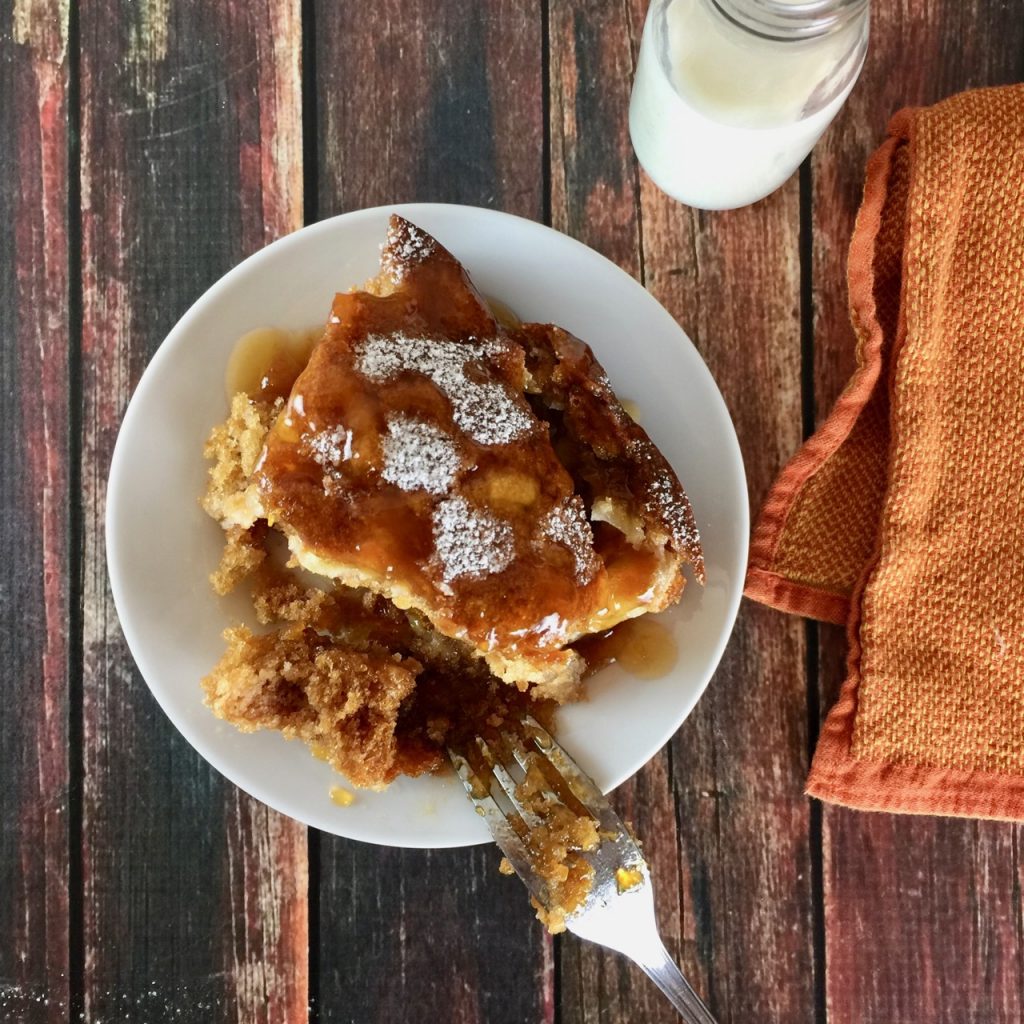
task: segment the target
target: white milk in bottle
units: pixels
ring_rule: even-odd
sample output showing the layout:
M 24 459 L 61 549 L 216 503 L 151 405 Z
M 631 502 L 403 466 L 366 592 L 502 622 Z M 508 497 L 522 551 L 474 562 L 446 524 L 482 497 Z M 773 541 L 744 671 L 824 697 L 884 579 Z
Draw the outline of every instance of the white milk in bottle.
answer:
M 630 132 L 638 160 L 661 190 L 687 204 L 702 209 L 729 209 L 750 204 L 774 191 L 793 173 L 835 116 L 853 87 L 864 60 L 868 35 L 868 0 L 653 0 L 645 25 L 630 108 Z

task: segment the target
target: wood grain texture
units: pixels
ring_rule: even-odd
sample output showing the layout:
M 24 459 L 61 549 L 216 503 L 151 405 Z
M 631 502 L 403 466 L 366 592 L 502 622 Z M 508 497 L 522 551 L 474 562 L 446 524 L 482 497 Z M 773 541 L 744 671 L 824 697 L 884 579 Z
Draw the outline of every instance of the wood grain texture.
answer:
M 543 186 L 541 155 L 542 119 L 540 11 L 531 0 L 481 0 L 468 4 L 453 4 L 440 0 L 383 0 L 375 4 L 338 4 L 320 0 L 315 6 L 319 165 L 319 216 L 384 203 L 424 200 L 494 207 L 540 218 Z
M 805 630 L 801 623 L 744 601 L 729 645 L 704 697 L 671 743 L 673 782 L 681 852 L 685 930 L 684 961 L 697 978 L 705 977 L 710 1004 L 723 1022 L 761 1020 L 808 1022 L 814 1020 L 815 963 L 812 948 L 811 842 L 809 808 L 801 792 L 807 769 L 807 692 Z M 729 407 L 743 454 L 752 510 L 758 508 L 770 483 L 799 440 L 801 429 L 798 187 L 795 177 L 770 198 L 746 209 L 723 213 L 697 213 L 668 200 L 645 175 L 641 179 L 645 284 L 685 328 L 706 361 Z
M 0 11 L 0 403 L 0 416 L 17 443 L 0 450 L 0 650 L 6 670 L 0 680 L 0 1020 L 29 1024 L 68 1021 L 73 976 L 84 982 L 84 1022 L 299 1024 L 312 986 L 320 1024 L 415 1021 L 492 1024 L 674 1021 L 649 982 L 628 963 L 566 937 L 552 943 L 534 921 L 518 881 L 498 876 L 495 850 L 398 851 L 315 837 L 311 951 L 305 830 L 248 799 L 213 773 L 164 720 L 130 661 L 107 589 L 103 529 L 105 475 L 125 402 L 155 347 L 195 296 L 243 256 L 301 223 L 303 202 L 300 0 L 98 0 L 80 7 L 80 116 L 70 101 L 75 54 L 67 0 L 14 0 Z M 799 193 L 794 180 L 769 200 L 735 214 L 695 214 L 664 198 L 634 165 L 625 122 L 628 91 L 646 0 L 474 0 L 384 0 L 374 5 L 307 2 L 310 205 L 321 213 L 416 199 L 479 203 L 543 220 L 548 195 L 552 220 L 643 280 L 688 331 L 715 374 L 738 427 L 754 509 L 801 437 Z M 866 815 L 825 807 L 821 854 L 801 790 L 807 767 L 808 700 L 804 625 L 748 604 L 709 692 L 666 750 L 614 796 L 618 808 L 648 842 L 664 939 L 723 1023 L 759 1020 L 800 1024 L 1016 1024 L 1024 1006 L 1021 828 L 1002 824 Z M 861 83 L 813 158 L 809 194 L 813 277 L 813 410 L 820 423 L 852 368 L 844 263 L 866 162 L 893 110 L 972 86 L 1024 79 L 1024 19 L 1012 1 L 911 0 L 875 6 L 872 47 Z M 821 626 L 810 707 L 829 707 L 845 671 L 843 631 Z M 81 116 L 82 339 L 75 337 L 76 210 L 69 210 L 68 143 Z M 812 866 L 823 855 L 827 1021 L 816 1017 Z M 81 891 L 68 892 L 80 838 L 69 834 L 69 782 L 82 762 Z M 68 702 L 80 652 L 84 750 L 70 749 L 76 712 Z M 83 593 L 73 593 L 77 501 L 81 500 Z M 80 918 L 84 950 L 68 943 Z M 84 649 L 74 648 L 79 607 Z
M 543 181 L 541 29 L 538 5 L 527 0 L 452 4 L 439 0 L 389 0 L 373 5 L 337 4 L 324 0 L 316 8 L 319 163 L 319 213 L 323 216 L 352 208 L 415 200 L 448 201 L 495 207 L 536 219 L 542 216 Z M 517 1024 L 554 1021 L 552 946 L 533 916 L 520 882 L 497 874 L 498 855 L 494 847 L 448 851 L 402 851 L 368 846 L 323 835 L 320 840 L 319 920 L 320 974 L 317 1006 L 322 1021 L 334 1024 L 439 1020 L 456 1024 Z M 339 39 L 346 59 L 337 60 Z
M 88 1020 L 296 1022 L 307 1019 L 306 847 L 304 829 L 254 803 L 221 780 L 175 732 L 146 690 L 124 645 L 107 587 L 103 541 L 104 487 L 110 455 L 126 400 L 157 343 L 200 292 L 248 253 L 301 223 L 302 197 L 299 4 L 286 0 L 220 4 L 102 1 L 81 10 L 83 306 L 84 710 L 83 883 L 85 1012 Z
M 635 820 L 652 862 L 664 938 L 721 1021 L 812 1021 L 814 1015 L 809 813 L 801 792 L 806 769 L 807 700 L 803 627 L 764 610 L 745 605 L 722 665 L 703 699 L 668 748 L 614 796 L 619 809 Z M 765 203 L 732 214 L 705 214 L 687 210 L 663 196 L 635 166 L 628 137 L 628 94 L 646 3 L 551 2 L 551 61 L 552 203 L 554 223 L 601 251 L 639 278 L 684 326 L 708 363 L 733 414 L 745 458 L 753 508 L 798 440 L 801 428 L 798 230 L 798 194 L 795 180 Z M 640 973 L 614 956 L 567 938 L 562 947 L 562 1021 L 672 1021 L 675 1015 Z
M 69 766 L 69 696 L 70 520 L 67 499 L 70 464 L 69 417 L 69 347 L 66 342 L 69 302 L 67 189 L 68 181 L 68 13 L 66 5 L 43 0 L 8 5 L 0 16 L 0 232 L 0 420 L 5 426 L 6 442 L 0 450 L 0 550 L 4 552 L 0 591 L 0 698 L 4 711 L 0 739 L 0 1019 L 28 1023 L 66 1021 L 69 1008 L 69 853 L 68 830 Z
M 1002 824 L 864 814 L 826 807 L 824 815 L 824 870 L 829 1024 L 1000 1024 L 1021 1019 L 1024 972 L 1021 962 L 1020 827 Z M 812 173 L 815 334 L 815 403 L 818 422 L 826 415 L 853 368 L 853 338 L 846 309 L 845 262 L 868 155 L 882 141 L 889 116 L 903 106 L 930 103 L 963 89 L 1024 79 L 1024 27 L 1019 4 L 918 0 L 902 5 L 874 4 L 871 47 L 862 76 L 842 114 L 814 154 Z M 845 675 L 845 638 L 841 629 L 821 627 L 819 637 L 822 708 L 828 710 Z

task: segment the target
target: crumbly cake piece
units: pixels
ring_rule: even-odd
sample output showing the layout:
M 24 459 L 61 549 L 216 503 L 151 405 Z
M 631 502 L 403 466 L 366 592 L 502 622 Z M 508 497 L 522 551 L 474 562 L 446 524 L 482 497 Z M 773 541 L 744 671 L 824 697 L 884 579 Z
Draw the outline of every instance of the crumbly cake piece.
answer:
M 208 473 L 207 489 L 201 500 L 202 508 L 227 530 L 233 528 L 248 529 L 265 516 L 254 474 L 263 451 L 268 432 L 283 403 L 279 400 L 275 402 L 258 401 L 241 392 L 233 397 L 228 418 L 213 429 L 204 448 L 205 457 L 214 462 Z
M 400 771 L 396 727 L 401 706 L 414 689 L 421 666 L 415 661 L 375 652 L 361 652 L 329 640 L 308 627 L 296 626 L 260 636 L 240 626 L 226 631 L 227 650 L 211 674 L 204 681 L 208 704 L 212 711 L 245 733 L 266 728 L 306 742 L 316 753 L 357 786 L 379 787 L 391 782 Z
M 526 840 L 531 856 L 531 863 L 548 890 L 546 905 L 530 897 L 538 918 L 553 935 L 565 931 L 567 918 L 582 905 L 592 888 L 594 869 L 583 854 L 596 850 L 601 840 L 596 820 L 588 814 L 578 814 L 554 797 L 550 783 L 534 760 L 528 767 L 523 781 L 516 789 L 516 798 L 535 815 L 540 823 L 529 830 Z
M 526 400 L 531 381 L 523 345 L 496 321 L 457 260 L 428 234 L 395 216 L 381 258 L 382 272 L 373 289 L 338 294 L 323 337 L 271 429 L 256 475 L 261 506 L 287 537 L 296 562 L 312 572 L 381 594 L 401 607 L 418 610 L 442 634 L 463 640 L 501 678 L 562 701 L 575 696 L 583 662 L 570 646 L 575 639 L 676 600 L 682 587 L 680 550 L 665 558 L 672 537 L 659 544 L 638 543 L 618 530 L 634 511 L 630 503 L 587 508 L 574 479 L 556 453 L 545 403 Z M 652 459 L 653 445 L 636 443 L 620 452 L 620 460 L 648 463 L 648 502 L 686 499 L 666 463 Z M 601 546 L 590 519 L 616 519 Z M 592 404 L 614 397 L 609 387 Z
M 532 874 L 543 883 L 544 901 L 532 896 L 530 900 L 538 918 L 553 935 L 566 930 L 568 920 L 583 904 L 593 888 L 594 868 L 587 855 L 597 850 L 605 834 L 600 831 L 598 821 L 578 803 L 575 810 L 555 794 L 559 786 L 546 775 L 535 756 L 528 754 L 524 779 L 515 789 L 516 801 L 532 819 L 530 829 L 521 837 L 527 849 Z M 467 753 L 474 789 L 486 793 L 493 784 L 483 781 L 491 776 L 487 760 L 479 761 L 479 751 L 470 745 Z M 484 731 L 488 746 L 501 750 L 504 745 L 505 736 Z M 508 858 L 502 858 L 498 871 L 508 876 L 516 871 Z M 521 736 L 531 730 L 529 726 L 519 722 L 513 730 Z M 507 748 L 500 760 L 506 760 L 510 755 Z
M 231 592 L 244 580 L 249 578 L 263 563 L 266 557 L 266 552 L 261 539 L 265 531 L 265 523 L 259 522 L 248 528 L 233 525 L 225 526 L 225 544 L 218 567 L 210 576 L 210 582 L 215 592 L 222 596 Z
M 425 621 L 404 613 L 374 593 L 343 588 L 327 591 L 307 585 L 265 552 L 266 530 L 249 530 L 248 543 L 264 555 L 258 562 L 246 562 L 248 571 L 233 578 L 234 586 L 248 581 L 258 622 L 275 628 L 259 635 L 241 626 L 226 631 L 227 651 L 203 682 L 209 708 L 242 731 L 270 728 L 302 741 L 358 787 L 381 788 L 400 774 L 413 776 L 438 770 L 446 763 L 445 746 L 485 726 L 497 728 L 528 710 L 548 721 L 551 709 L 499 681 L 458 642 L 439 634 Z

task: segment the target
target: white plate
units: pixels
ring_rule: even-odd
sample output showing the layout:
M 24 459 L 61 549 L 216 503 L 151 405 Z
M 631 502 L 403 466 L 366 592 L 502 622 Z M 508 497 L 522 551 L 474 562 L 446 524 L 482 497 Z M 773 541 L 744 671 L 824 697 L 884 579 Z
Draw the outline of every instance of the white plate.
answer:
M 214 717 L 203 705 L 200 681 L 223 652 L 222 629 L 245 616 L 244 600 L 217 599 L 207 581 L 221 550 L 222 532 L 198 507 L 208 468 L 200 452 L 211 427 L 225 417 L 224 370 L 235 339 L 251 329 L 267 326 L 301 328 L 324 322 L 335 293 L 374 275 L 388 217 L 395 210 L 424 228 L 461 259 L 482 292 L 500 298 L 527 320 L 559 323 L 591 344 L 620 396 L 637 401 L 641 421 L 677 471 L 693 503 L 707 559 L 708 586 L 688 585 L 680 606 L 662 617 L 677 637 L 681 656 L 671 673 L 654 681 L 636 680 L 615 665 L 591 681 L 588 701 L 561 709 L 557 726 L 560 740 L 606 791 L 636 772 L 673 734 L 704 690 L 721 656 L 737 612 L 747 555 L 748 503 L 740 450 L 725 404 L 700 356 L 672 318 L 638 283 L 600 255 L 571 238 L 527 220 L 478 208 L 433 204 L 411 204 L 353 212 L 306 228 L 251 256 L 208 290 L 171 331 L 144 374 L 122 422 L 109 477 L 106 529 L 112 591 L 127 641 L 144 678 L 175 726 L 206 759 L 238 786 L 283 813 L 329 833 L 393 846 L 446 847 L 473 844 L 489 838 L 454 777 L 402 778 L 383 793 L 359 793 L 354 804 L 343 809 L 330 801 L 329 787 L 342 781 L 302 746 L 271 732 L 243 735 Z

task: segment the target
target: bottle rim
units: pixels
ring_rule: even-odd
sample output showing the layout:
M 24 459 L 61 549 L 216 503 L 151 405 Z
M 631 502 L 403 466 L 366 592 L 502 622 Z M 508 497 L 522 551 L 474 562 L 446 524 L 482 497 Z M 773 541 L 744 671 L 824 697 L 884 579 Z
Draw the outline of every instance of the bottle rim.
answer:
M 754 35 L 777 41 L 787 41 L 821 37 L 839 30 L 867 12 L 871 0 L 787 0 L 710 0 L 711 6 L 734 25 Z

